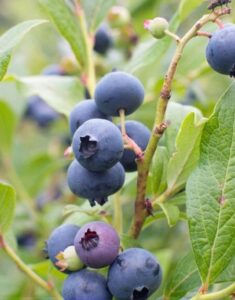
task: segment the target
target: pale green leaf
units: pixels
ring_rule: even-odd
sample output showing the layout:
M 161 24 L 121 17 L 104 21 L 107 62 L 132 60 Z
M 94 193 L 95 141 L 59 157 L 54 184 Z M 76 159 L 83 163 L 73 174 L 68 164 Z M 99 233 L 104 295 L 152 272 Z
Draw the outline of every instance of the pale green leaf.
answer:
M 199 7 L 202 3 L 202 0 L 189 0 L 191 1 L 186 0 L 182 0 L 180 3 L 179 10 L 180 19 L 183 20 L 188 16 L 189 16 L 191 12 L 195 10 L 195 8 Z
M 186 295 L 188 292 L 193 290 L 201 285 L 201 282 L 197 266 L 193 254 L 190 252 L 178 262 L 174 270 L 172 270 L 171 275 L 168 280 L 167 283 L 164 293 L 165 298 L 169 300 L 175 300 L 182 299 L 182 297 Z
M 187 212 L 189 220 L 190 236 L 197 264 L 204 283 L 207 284 L 212 283 L 218 276 L 228 265 L 233 257 L 235 252 L 235 147 L 235 104 L 234 100 L 235 94 L 235 84 L 233 83 L 220 100 L 216 106 L 215 111 L 206 124 L 204 128 L 201 140 L 200 160 L 198 166 L 189 178 L 186 189 L 187 197 Z
M 168 156 L 168 152 L 166 148 L 167 147 L 159 146 L 153 157 L 151 169 L 152 175 L 151 181 L 153 193 L 157 196 L 161 194 L 166 189 L 167 185 L 166 177 L 167 175 L 166 170 L 167 172 L 167 166 L 169 158 Z
M 16 124 L 16 117 L 14 113 L 7 103 L 0 101 L 0 151 L 5 152 L 10 150 L 12 143 L 14 133 Z
M 11 57 L 12 53 L 14 49 L 26 34 L 33 28 L 46 22 L 48 21 L 44 20 L 30 20 L 21 23 L 13 27 L 3 34 L 0 38 L 0 81 L 2 80 L 6 73 Z
M 180 218 L 180 212 L 178 207 L 172 204 L 168 203 L 159 203 L 158 205 L 160 206 L 164 213 L 167 219 L 167 220 L 169 227 L 174 227 L 172 226 L 176 225 Z
M 170 101 L 168 105 L 166 112 L 166 114 L 165 119 L 168 124 L 168 127 L 163 136 L 162 141 L 163 143 L 167 148 L 170 155 L 175 151 L 176 138 L 181 125 L 186 116 L 192 112 L 194 112 L 198 120 L 202 118 L 202 115 L 200 111 L 196 108 L 192 106 L 184 105 L 174 102 Z
M 199 150 L 202 131 L 204 127 L 206 119 L 203 119 L 198 122 L 197 121 L 196 115 L 192 112 L 185 118 L 181 126 L 176 139 L 176 151 L 170 159 L 167 170 L 167 180 L 168 190 L 172 193 L 178 192 L 184 187 L 187 180 L 190 174 L 196 166 L 199 158 Z
M 235 282 L 235 254 L 232 259 L 226 269 L 217 277 L 216 282 L 216 283 L 229 282 Z
M 81 3 L 83 9 L 84 9 L 88 26 L 89 30 L 93 32 L 94 32 L 99 25 L 105 17 L 110 8 L 115 4 L 116 0 L 91 0 L 93 1 L 82 0 Z
M 68 115 L 77 103 L 84 98 L 84 89 L 80 82 L 77 78 L 73 77 L 65 76 L 36 76 L 32 77 L 26 77 L 16 78 L 19 87 L 25 96 L 38 95 L 44 99 L 49 105 L 57 111 L 63 114 Z
M 2 234 L 6 232 L 11 227 L 13 220 L 15 208 L 16 193 L 12 186 L 9 185 L 3 182 L 0 182 L 0 234 Z
M 84 39 L 84 35 L 82 33 L 80 24 L 75 14 L 66 4 L 64 0 L 38 0 L 45 9 L 52 20 L 56 26 L 61 35 L 67 40 L 71 47 L 77 59 L 78 63 L 82 66 L 86 65 L 87 58 L 86 55 L 86 44 Z

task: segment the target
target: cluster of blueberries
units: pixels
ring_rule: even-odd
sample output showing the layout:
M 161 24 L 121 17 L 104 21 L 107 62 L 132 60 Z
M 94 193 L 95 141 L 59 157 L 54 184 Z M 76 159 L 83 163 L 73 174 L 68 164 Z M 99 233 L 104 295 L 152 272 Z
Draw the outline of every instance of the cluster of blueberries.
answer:
M 149 252 L 140 248 L 130 248 L 124 251 L 119 254 L 120 244 L 119 236 L 112 226 L 103 222 L 95 221 L 86 224 L 81 227 L 71 224 L 64 224 L 56 228 L 51 234 L 46 243 L 46 252 L 48 257 L 52 262 L 56 268 L 69 275 L 64 281 L 62 293 L 64 300 L 110 300 L 114 297 L 119 300 L 145 300 L 159 288 L 162 278 L 162 271 L 158 260 Z M 98 269 L 108 267 L 107 281 L 103 275 L 95 271 L 88 270 L 87 268 Z
M 121 110 L 127 115 L 131 114 L 140 106 L 143 101 L 144 95 L 144 88 L 138 79 L 127 73 L 119 71 L 115 71 L 104 76 L 97 85 L 95 92 L 94 99 L 85 100 L 76 105 L 72 111 L 69 119 L 72 138 L 72 147 L 75 159 L 68 168 L 68 184 L 71 190 L 74 194 L 89 200 L 92 207 L 96 203 L 102 205 L 107 201 L 107 197 L 118 191 L 123 185 L 125 178 L 125 172 L 135 171 L 137 168 L 135 152 L 131 149 L 124 149 L 122 130 L 122 126 L 113 124 L 111 117 L 119 116 Z M 125 121 L 125 134 L 144 152 L 150 137 L 150 131 L 146 126 L 139 122 L 135 121 Z

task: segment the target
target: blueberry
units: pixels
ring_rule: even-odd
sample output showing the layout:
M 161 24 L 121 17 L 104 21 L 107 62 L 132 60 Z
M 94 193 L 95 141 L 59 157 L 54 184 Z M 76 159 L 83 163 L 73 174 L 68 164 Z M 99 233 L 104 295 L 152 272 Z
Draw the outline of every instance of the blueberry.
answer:
M 37 123 L 39 127 L 45 127 L 57 119 L 58 119 L 59 115 L 56 111 L 47 104 L 41 97 L 35 95 L 30 97 L 29 97 L 27 106 L 25 114 L 25 116 L 33 120 Z
M 71 224 L 64 224 L 53 230 L 53 231 L 46 242 L 46 251 L 49 257 L 53 264 L 57 267 L 55 264 L 59 261 L 56 257 L 59 253 L 64 251 L 67 247 L 72 246 L 74 243 L 74 239 L 77 233 L 80 228 L 78 226 Z
M 112 296 L 108 290 L 106 281 L 105 277 L 100 274 L 96 272 L 85 270 L 81 270 L 81 271 L 70 274 L 64 282 L 63 287 L 62 294 L 64 300 L 111 300 Z
M 29 230 L 29 231 L 24 232 L 17 236 L 17 242 L 18 246 L 19 246 L 26 249 L 31 250 L 36 246 L 37 238 L 36 234 L 33 231 Z
M 43 76 L 44 75 L 51 76 L 55 75 L 53 76 L 62 76 L 66 75 L 65 71 L 58 65 L 51 65 L 47 67 L 42 71 Z
M 123 145 L 122 136 L 120 132 L 116 126 L 109 121 L 101 119 L 92 119 L 87 121 L 80 126 L 75 133 L 73 137 L 72 146 L 74 154 L 76 158 L 82 166 L 91 171 L 96 171 L 100 172 L 112 167 L 119 161 L 122 156 L 123 152 Z
M 105 54 L 112 45 L 112 38 L 106 26 L 102 25 L 97 31 L 95 35 L 95 38 L 94 49 L 97 53 L 101 54 Z
M 124 183 L 125 177 L 125 172 L 121 164 L 119 162 L 111 168 L 103 172 L 92 172 L 84 168 L 75 160 L 74 160 L 69 167 L 67 175 L 68 184 L 72 192 L 76 195 L 89 199 L 91 206 L 94 206 L 96 202 L 102 205 L 107 201 L 107 197 L 112 194 L 116 192 L 121 188 Z
M 143 124 L 137 121 L 126 121 L 125 124 L 126 132 L 129 137 L 144 151 L 146 148 L 150 138 L 151 133 L 149 129 Z M 138 170 L 137 169 L 137 165 L 135 160 L 136 158 L 135 152 L 129 149 L 124 149 L 123 155 L 120 161 L 122 164 L 126 172 L 130 172 Z M 118 125 L 119 129 L 120 128 L 122 126 Z
M 108 115 L 115 116 L 119 116 L 119 109 L 124 109 L 126 115 L 128 115 L 135 111 L 142 103 L 144 98 L 144 89 L 142 84 L 137 78 L 130 74 L 119 71 L 115 71 L 117 72 L 112 72 L 104 76 L 97 85 L 95 92 L 95 100 L 99 110 Z
M 77 234 L 74 241 L 74 245 L 77 253 L 83 263 L 89 267 L 94 268 L 101 268 L 110 265 L 118 255 L 120 245 L 120 241 L 117 233 L 113 227 L 103 222 L 96 221 L 88 223 L 81 228 Z
M 90 99 L 92 100 L 84 100 L 77 104 L 71 112 L 69 117 L 70 131 L 72 136 L 78 128 L 85 122 L 90 119 L 98 118 L 102 119 L 106 119 L 110 121 L 113 120 L 108 116 L 99 111 L 94 100 Z
M 108 286 L 111 293 L 119 300 L 145 300 L 158 289 L 161 283 L 162 277 L 162 272 L 159 263 L 156 259 L 151 253 L 146 250 L 139 248 L 131 248 L 126 250 L 118 256 L 109 269 L 108 276 Z
M 235 77 L 235 37 L 234 39 L 235 33 L 235 25 L 231 24 L 227 24 L 224 28 L 220 29 L 213 33 L 209 41 L 208 45 L 206 49 L 206 57 L 209 64 L 214 70 L 222 74 L 226 74 Z

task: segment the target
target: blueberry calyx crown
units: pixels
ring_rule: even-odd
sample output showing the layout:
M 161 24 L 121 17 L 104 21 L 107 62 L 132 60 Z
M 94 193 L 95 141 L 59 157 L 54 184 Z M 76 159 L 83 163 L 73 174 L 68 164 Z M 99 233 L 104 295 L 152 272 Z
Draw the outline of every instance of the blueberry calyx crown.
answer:
M 81 143 L 80 146 L 79 151 L 85 159 L 89 158 L 94 155 L 97 152 L 98 148 L 97 142 L 94 138 L 93 140 L 88 134 L 87 136 L 81 137 L 80 138 Z
M 81 238 L 80 242 L 82 246 L 82 248 L 88 251 L 90 251 L 92 249 L 97 247 L 99 242 L 99 237 L 96 231 L 91 231 L 89 228 L 85 233 L 83 237 Z
M 100 198 L 89 199 L 89 200 L 91 207 L 95 206 L 96 204 L 97 203 L 102 206 L 103 205 L 108 201 L 108 198 L 106 197 L 98 197 Z
M 147 300 L 149 293 L 148 287 L 147 289 L 145 286 L 143 287 L 138 288 L 133 291 L 132 300 Z

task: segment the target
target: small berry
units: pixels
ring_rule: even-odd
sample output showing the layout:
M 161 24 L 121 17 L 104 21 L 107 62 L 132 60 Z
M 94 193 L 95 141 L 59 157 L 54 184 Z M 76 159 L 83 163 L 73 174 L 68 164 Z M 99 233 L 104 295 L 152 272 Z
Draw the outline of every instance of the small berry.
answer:
M 127 8 L 126 8 L 122 6 L 113 6 L 110 10 L 107 17 L 110 25 L 113 28 L 119 28 L 129 24 L 131 20 L 130 14 Z
M 159 17 L 158 17 L 151 20 L 146 20 L 144 23 L 144 27 L 149 30 L 149 31 L 155 38 L 160 39 L 164 37 L 166 35 L 165 32 L 168 29 L 169 25 L 168 21 L 166 19 Z
M 115 71 L 117 72 L 112 72 L 104 76 L 97 85 L 95 92 L 95 99 L 98 109 L 104 113 L 108 115 L 115 116 L 119 116 L 120 109 L 124 109 L 126 115 L 128 115 L 135 111 L 142 103 L 144 98 L 144 89 L 142 84 L 137 78 L 130 74 L 119 71 Z
M 78 128 L 75 133 L 73 137 L 72 146 L 74 154 L 79 163 L 85 168 L 91 171 L 96 171 L 100 172 L 108 169 L 115 165 L 120 159 L 123 153 L 123 145 L 122 136 L 120 132 L 116 126 L 109 121 L 100 119 L 92 119 L 87 121 Z
M 96 272 L 92 272 L 84 269 L 84 270 L 70 274 L 64 282 L 63 287 L 62 294 L 64 300 L 112 300 L 112 296 L 109 291 L 107 287 L 107 283 L 105 277 L 100 274 Z
M 105 54 L 111 46 L 112 44 L 112 38 L 106 26 L 102 25 L 97 31 L 95 35 L 95 38 L 94 49 L 97 53 L 101 54 Z
M 74 243 L 76 251 L 82 262 L 89 267 L 94 268 L 101 268 L 110 265 L 118 255 L 120 245 L 120 241 L 117 233 L 113 227 L 103 222 L 95 221 L 97 222 L 92 222 L 85 225 L 80 229 L 75 238 Z
M 119 299 L 145 300 L 158 289 L 161 283 L 162 277 L 162 272 L 159 263 L 156 259 L 151 253 L 146 250 L 139 248 L 131 248 L 126 250 L 117 257 L 109 269 L 108 276 L 108 285 L 109 289 L 113 296 Z
M 86 198 L 90 201 L 91 206 L 94 206 L 96 202 L 102 205 L 107 201 L 107 197 L 115 193 L 121 188 L 124 183 L 125 177 L 125 172 L 121 164 L 119 162 L 111 168 L 103 172 L 93 172 L 88 170 L 84 168 L 75 160 L 69 165 L 67 176 L 68 184 L 71 190 L 75 195 Z
M 94 100 L 90 99 L 91 100 L 86 100 L 82 101 L 75 106 L 71 112 L 69 117 L 70 131 L 72 136 L 78 128 L 85 122 L 88 120 L 96 118 L 105 119 L 109 120 L 110 121 L 113 119 L 99 111 L 96 105 Z

